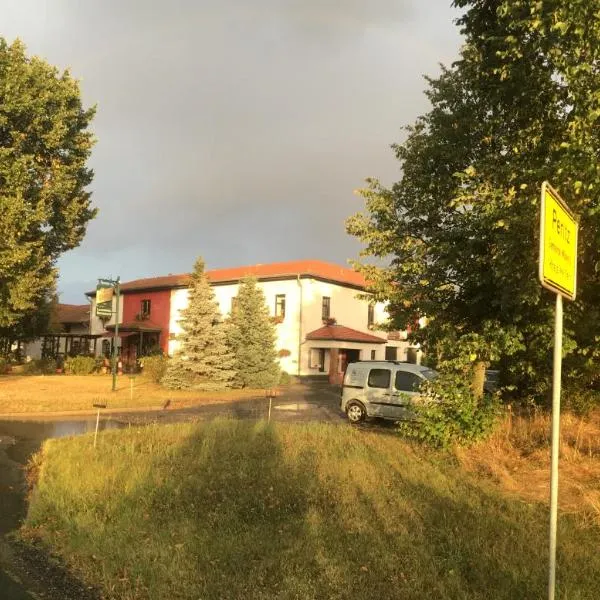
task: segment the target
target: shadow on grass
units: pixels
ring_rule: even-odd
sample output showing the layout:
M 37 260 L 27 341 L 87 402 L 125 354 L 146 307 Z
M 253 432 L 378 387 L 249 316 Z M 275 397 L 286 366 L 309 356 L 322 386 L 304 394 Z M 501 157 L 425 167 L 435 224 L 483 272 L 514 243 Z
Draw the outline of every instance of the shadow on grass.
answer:
M 72 450 L 91 470 L 104 466 L 98 485 L 85 481 L 69 485 L 49 462 L 44 471 L 51 488 L 42 481 L 30 516 L 30 525 L 37 525 L 90 580 L 101 582 L 110 598 L 192 599 L 243 598 L 400 598 L 404 599 L 531 598 L 544 596 L 546 519 L 537 508 L 503 499 L 463 481 L 456 482 L 433 465 L 401 450 L 407 447 L 388 436 L 365 436 L 355 429 L 318 426 L 277 429 L 266 424 L 227 420 L 186 427 L 136 429 L 103 435 L 103 457 L 91 454 L 88 447 Z M 561 597 L 596 599 L 598 558 L 588 556 L 600 540 L 598 533 L 565 530 L 562 561 L 573 568 Z M 578 545 L 578 535 L 589 536 Z

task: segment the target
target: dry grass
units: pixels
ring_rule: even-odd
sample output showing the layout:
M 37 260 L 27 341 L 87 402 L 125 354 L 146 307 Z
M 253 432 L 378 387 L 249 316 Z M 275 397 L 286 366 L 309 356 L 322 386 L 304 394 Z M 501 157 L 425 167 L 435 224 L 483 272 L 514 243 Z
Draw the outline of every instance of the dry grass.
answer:
M 100 375 L 78 376 L 73 375 L 27 376 L 0 376 L 0 414 L 17 413 L 37 413 L 71 411 L 91 410 L 94 403 L 108 404 L 108 409 L 152 407 L 161 407 L 167 400 L 171 401 L 170 408 L 180 408 L 197 404 L 234 401 L 240 399 L 265 395 L 263 390 L 229 390 L 222 392 L 209 392 L 168 390 L 142 376 L 136 377 L 133 381 L 133 396 L 131 392 L 131 381 L 126 375 L 118 377 L 116 393 L 111 391 L 112 379 L 110 375 Z
M 468 470 L 492 479 L 504 489 L 531 501 L 549 502 L 551 419 L 550 414 L 537 412 L 527 415 L 508 414 L 501 426 L 491 438 L 468 449 L 457 449 L 456 453 L 462 466 Z M 559 504 L 561 511 L 574 514 L 586 521 L 600 524 L 600 411 L 596 411 L 586 419 L 566 413 L 561 416 L 559 479 Z

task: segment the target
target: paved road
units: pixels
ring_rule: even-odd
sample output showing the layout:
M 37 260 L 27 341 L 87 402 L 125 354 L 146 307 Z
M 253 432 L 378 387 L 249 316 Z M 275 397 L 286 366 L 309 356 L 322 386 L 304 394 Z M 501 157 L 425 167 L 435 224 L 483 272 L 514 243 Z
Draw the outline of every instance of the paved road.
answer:
M 315 421 L 340 423 L 346 419 L 339 407 L 340 397 L 339 388 L 323 383 L 310 383 L 291 386 L 283 391 L 282 395 L 272 399 L 271 406 L 271 420 L 278 422 L 304 422 Z M 151 421 L 158 422 L 177 422 L 210 419 L 221 417 L 248 419 L 257 419 L 268 418 L 269 408 L 269 399 L 259 398 L 232 402 L 211 404 L 176 410 L 169 409 L 158 412 L 140 414 L 136 413 L 116 415 L 113 419 L 134 424 Z

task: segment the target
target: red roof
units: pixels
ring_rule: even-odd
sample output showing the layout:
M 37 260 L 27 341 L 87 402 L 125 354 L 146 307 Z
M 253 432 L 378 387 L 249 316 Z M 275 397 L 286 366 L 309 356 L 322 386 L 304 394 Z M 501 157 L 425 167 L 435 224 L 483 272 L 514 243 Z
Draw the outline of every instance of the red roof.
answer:
M 125 332 L 160 332 L 163 328 L 161 326 L 153 322 L 148 320 L 142 321 L 131 321 L 119 324 L 119 330 Z M 105 329 L 112 332 L 115 328 L 115 324 L 109 324 L 105 326 Z
M 326 325 L 307 334 L 306 337 L 307 340 L 323 340 L 340 341 L 364 343 L 386 343 L 386 340 L 373 335 L 356 330 L 340 325 Z
M 259 264 L 232 268 L 211 270 L 206 272 L 209 281 L 215 284 L 234 283 L 247 276 L 254 276 L 260 279 L 294 278 L 298 276 L 309 276 L 359 288 L 364 288 L 366 284 L 363 275 L 350 268 L 318 260 L 305 260 L 263 264 Z M 122 283 L 121 291 L 126 292 L 128 291 L 185 287 L 189 285 L 190 274 L 178 274 L 165 276 L 140 279 Z M 93 296 L 93 291 L 88 294 Z
M 62 324 L 83 323 L 89 322 L 90 308 L 90 304 L 83 305 L 61 304 L 57 304 L 57 321 Z

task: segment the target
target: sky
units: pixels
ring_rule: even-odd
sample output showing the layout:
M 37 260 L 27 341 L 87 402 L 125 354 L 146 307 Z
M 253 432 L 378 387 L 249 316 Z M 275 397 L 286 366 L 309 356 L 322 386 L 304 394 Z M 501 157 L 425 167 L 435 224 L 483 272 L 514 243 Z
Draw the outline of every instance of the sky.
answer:
M 428 109 L 423 75 L 437 75 L 440 63 L 449 64 L 457 57 L 461 42 L 450 0 L 14 0 L 0 0 L 1 35 L 10 41 L 18 36 L 32 53 L 79 78 L 84 106 L 98 106 L 92 127 L 97 140 L 90 163 L 96 175 L 90 189 L 99 212 L 81 245 L 59 259 L 61 302 L 85 303 L 84 292 L 94 288 L 97 277 L 119 277 L 124 280 L 190 271 L 196 256 L 203 255 L 208 269 L 299 259 L 319 259 L 343 264 L 359 255 L 360 243 L 345 233 L 344 219 L 364 208 L 363 200 L 353 192 L 370 176 L 389 184 L 401 178 L 390 144 L 403 140 L 403 129 Z

